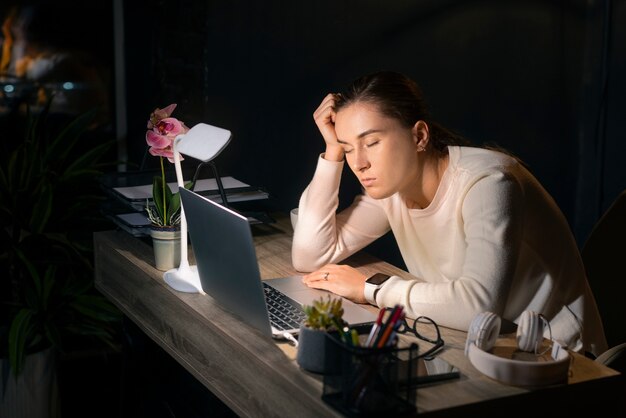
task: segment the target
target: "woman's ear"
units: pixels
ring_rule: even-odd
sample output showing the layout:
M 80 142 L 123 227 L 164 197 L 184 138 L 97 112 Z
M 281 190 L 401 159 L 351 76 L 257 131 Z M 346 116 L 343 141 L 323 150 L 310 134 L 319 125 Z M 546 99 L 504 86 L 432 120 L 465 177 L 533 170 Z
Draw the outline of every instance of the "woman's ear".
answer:
M 413 138 L 416 145 L 418 153 L 425 150 L 428 144 L 429 140 L 429 129 L 427 124 L 424 121 L 420 120 L 415 123 L 412 130 Z

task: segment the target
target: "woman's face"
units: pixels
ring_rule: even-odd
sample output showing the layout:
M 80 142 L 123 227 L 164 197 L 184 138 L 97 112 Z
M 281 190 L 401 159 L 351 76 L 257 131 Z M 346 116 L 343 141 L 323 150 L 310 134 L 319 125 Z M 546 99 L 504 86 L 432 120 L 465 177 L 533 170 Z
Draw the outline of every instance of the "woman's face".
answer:
M 413 133 L 412 129 L 403 127 L 396 119 L 390 118 L 379 113 L 375 105 L 357 102 L 341 109 L 335 116 L 335 129 L 338 141 L 344 149 L 347 162 L 369 195 L 376 199 L 386 198 L 397 192 L 409 195 L 411 188 L 415 186 L 418 175 L 417 152 L 417 138 Z

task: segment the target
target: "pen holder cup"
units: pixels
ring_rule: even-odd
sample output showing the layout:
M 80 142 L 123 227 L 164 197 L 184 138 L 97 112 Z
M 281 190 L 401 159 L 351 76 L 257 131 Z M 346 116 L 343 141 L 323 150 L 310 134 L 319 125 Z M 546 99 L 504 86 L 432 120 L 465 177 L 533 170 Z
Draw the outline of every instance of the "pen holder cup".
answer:
M 324 382 L 322 399 L 327 403 L 347 416 L 378 416 L 382 413 L 391 413 L 395 415 L 409 414 L 415 411 L 416 388 L 406 383 L 413 381 L 416 376 L 418 355 L 418 346 L 414 344 L 405 348 L 386 347 L 382 348 L 358 347 L 350 346 L 338 341 L 341 348 L 341 366 L 337 373 L 324 375 Z

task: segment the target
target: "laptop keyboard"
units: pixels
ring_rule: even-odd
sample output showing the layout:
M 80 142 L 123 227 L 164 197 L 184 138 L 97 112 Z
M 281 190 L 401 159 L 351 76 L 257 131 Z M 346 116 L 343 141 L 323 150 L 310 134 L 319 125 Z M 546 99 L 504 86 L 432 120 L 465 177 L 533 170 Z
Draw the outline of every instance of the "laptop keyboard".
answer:
M 302 321 L 305 319 L 305 314 L 301 306 L 280 292 L 263 282 L 264 291 L 271 324 L 277 329 L 282 331 L 285 330 L 299 329 Z

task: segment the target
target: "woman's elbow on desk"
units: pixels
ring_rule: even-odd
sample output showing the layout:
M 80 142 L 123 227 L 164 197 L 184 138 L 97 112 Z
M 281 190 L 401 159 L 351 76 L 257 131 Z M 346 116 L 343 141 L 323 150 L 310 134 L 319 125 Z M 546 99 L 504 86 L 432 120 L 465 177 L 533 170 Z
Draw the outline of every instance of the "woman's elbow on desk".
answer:
M 324 257 L 317 253 L 312 245 L 307 245 L 306 243 L 299 245 L 294 241 L 291 252 L 292 258 L 292 264 L 295 269 L 300 272 L 312 272 L 321 268 L 325 265 L 331 262 L 330 257 Z
M 292 264 L 295 269 L 299 272 L 311 272 L 316 270 L 322 267 L 326 263 L 322 263 L 318 260 L 308 256 L 299 251 L 292 249 Z

